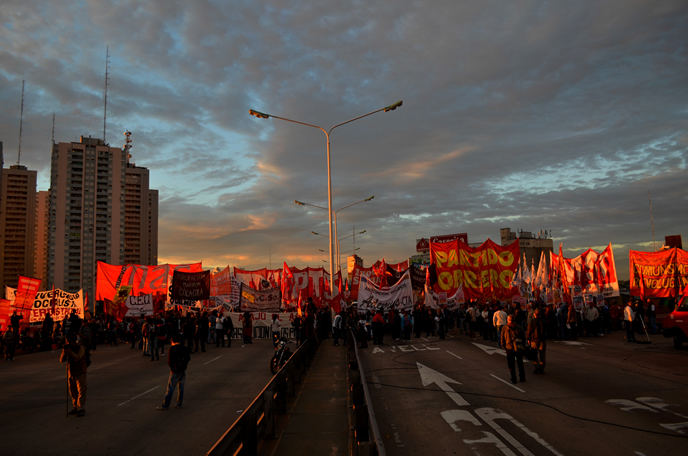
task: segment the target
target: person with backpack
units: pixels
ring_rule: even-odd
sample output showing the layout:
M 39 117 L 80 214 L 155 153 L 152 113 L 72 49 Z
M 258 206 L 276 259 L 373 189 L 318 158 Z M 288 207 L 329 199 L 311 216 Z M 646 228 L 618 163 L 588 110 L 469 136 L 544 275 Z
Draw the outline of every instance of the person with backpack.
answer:
M 180 343 L 180 335 L 174 335 L 171 340 L 171 346 L 169 350 L 168 363 L 171 372 L 168 381 L 167 388 L 162 405 L 155 408 L 156 410 L 165 411 L 169 410 L 173 394 L 175 389 L 178 391 L 176 405 L 177 410 L 182 408 L 185 385 L 186 370 L 191 359 L 188 349 Z
M 67 373 L 69 390 L 72 401 L 73 409 L 67 414 L 82 417 L 85 415 L 85 406 L 87 386 L 87 369 L 90 362 L 85 349 L 78 341 L 77 334 L 73 333 L 68 333 L 67 338 L 67 343 L 64 347 L 60 359 L 60 363 L 67 363 Z

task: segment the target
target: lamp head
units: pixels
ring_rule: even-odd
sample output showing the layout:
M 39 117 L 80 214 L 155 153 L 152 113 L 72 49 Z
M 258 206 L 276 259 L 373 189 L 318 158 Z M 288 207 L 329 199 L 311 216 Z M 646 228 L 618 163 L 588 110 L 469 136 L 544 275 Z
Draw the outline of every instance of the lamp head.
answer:
M 260 118 L 264 118 L 266 119 L 270 117 L 268 114 L 263 113 L 250 109 L 249 108 L 249 113 L 254 116 Z
M 294 203 L 298 205 L 304 206 L 305 204 L 299 201 L 295 200 Z
M 374 199 L 374 195 L 370 197 L 365 199 L 364 201 L 367 202 L 373 199 Z
M 384 112 L 386 112 L 394 110 L 398 107 L 401 107 L 403 103 L 401 100 L 384 108 Z

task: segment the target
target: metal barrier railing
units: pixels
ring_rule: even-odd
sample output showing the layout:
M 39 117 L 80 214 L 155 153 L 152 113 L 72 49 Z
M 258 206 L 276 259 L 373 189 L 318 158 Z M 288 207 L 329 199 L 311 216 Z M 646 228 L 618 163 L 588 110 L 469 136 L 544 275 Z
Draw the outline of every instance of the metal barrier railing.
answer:
M 347 342 L 347 348 L 351 401 L 353 406 L 352 413 L 352 420 L 354 433 L 352 454 L 359 456 L 386 456 L 386 453 L 373 408 L 370 394 L 361 360 L 359 356 L 355 333 L 351 329 Z
M 276 438 L 279 431 L 275 429 L 275 414 L 287 412 L 287 396 L 295 396 L 297 384 L 301 383 L 306 370 L 313 358 L 317 347 L 313 342 L 306 341 L 293 353 L 291 357 L 224 434 L 206 454 L 207 456 L 226 455 L 238 455 L 255 456 L 258 452 L 258 444 L 262 438 Z

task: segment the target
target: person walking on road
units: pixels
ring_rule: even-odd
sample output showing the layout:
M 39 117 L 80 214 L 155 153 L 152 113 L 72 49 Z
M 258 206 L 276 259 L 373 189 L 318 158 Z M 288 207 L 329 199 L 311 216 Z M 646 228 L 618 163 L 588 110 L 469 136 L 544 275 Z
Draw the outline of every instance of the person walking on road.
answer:
M 83 417 L 85 414 L 85 406 L 87 387 L 87 372 L 86 349 L 79 343 L 76 333 L 69 333 L 67 336 L 67 343 L 64 347 L 60 359 L 60 363 L 67 363 L 68 384 L 70 395 L 72 400 L 73 408 L 68 414 Z
M 511 382 L 517 384 L 516 370 L 516 363 L 518 366 L 519 375 L 521 383 L 526 381 L 523 360 L 523 353 L 525 340 L 525 336 L 522 327 L 516 323 L 514 315 L 508 315 L 507 325 L 503 328 L 501 336 L 501 345 L 506 351 L 508 367 L 511 375 Z
M 171 340 L 171 346 L 169 350 L 168 363 L 170 370 L 170 374 L 163 403 L 161 406 L 156 407 L 156 410 L 165 411 L 169 410 L 173 394 L 176 388 L 178 392 L 177 397 L 176 408 L 181 410 L 182 406 L 185 386 L 185 373 L 191 358 L 188 349 L 180 343 L 180 336 L 175 334 Z
M 533 319 L 528 326 L 526 334 L 526 340 L 532 349 L 537 350 L 537 355 L 533 362 L 535 369 L 534 374 L 544 374 L 544 370 L 546 361 L 546 344 L 544 320 L 542 318 L 542 310 L 538 308 L 534 310 Z
M 234 331 L 234 326 L 233 321 L 230 314 L 229 316 L 224 317 L 223 326 L 223 331 L 226 333 L 227 337 L 227 347 L 231 349 L 232 338 Z
M 333 345 L 339 346 L 339 339 L 342 331 L 343 321 L 342 317 L 341 312 L 336 315 L 334 319 L 332 324 L 333 340 Z
M 498 347 L 501 348 L 501 335 L 502 329 L 507 323 L 507 319 L 508 315 L 501 307 L 493 314 L 493 324 L 495 328 L 497 333 L 497 337 Z

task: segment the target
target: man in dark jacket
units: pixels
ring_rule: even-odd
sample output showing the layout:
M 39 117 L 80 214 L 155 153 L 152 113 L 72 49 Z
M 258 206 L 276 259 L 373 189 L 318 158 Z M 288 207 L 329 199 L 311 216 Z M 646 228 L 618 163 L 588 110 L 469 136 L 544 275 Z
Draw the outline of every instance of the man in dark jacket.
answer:
M 79 417 L 85 416 L 85 405 L 87 386 L 87 373 L 86 350 L 81 344 L 77 343 L 77 335 L 72 333 L 67 335 L 67 342 L 60 357 L 60 363 L 67 363 L 68 382 L 69 390 L 73 404 L 73 408 L 68 415 L 75 415 Z
M 155 408 L 156 410 L 167 411 L 171 403 L 173 393 L 176 388 L 178 391 L 176 408 L 181 410 L 183 400 L 185 384 L 185 374 L 190 358 L 189 352 L 185 346 L 181 344 L 179 335 L 175 335 L 171 340 L 171 346 L 169 350 L 168 363 L 171 371 L 163 404 Z
M 542 310 L 539 308 L 534 311 L 534 318 L 528 326 L 526 334 L 526 340 L 532 349 L 537 350 L 537 357 L 533 361 L 535 368 L 534 374 L 544 374 L 544 370 L 546 361 L 546 347 L 545 326 L 542 317 Z

